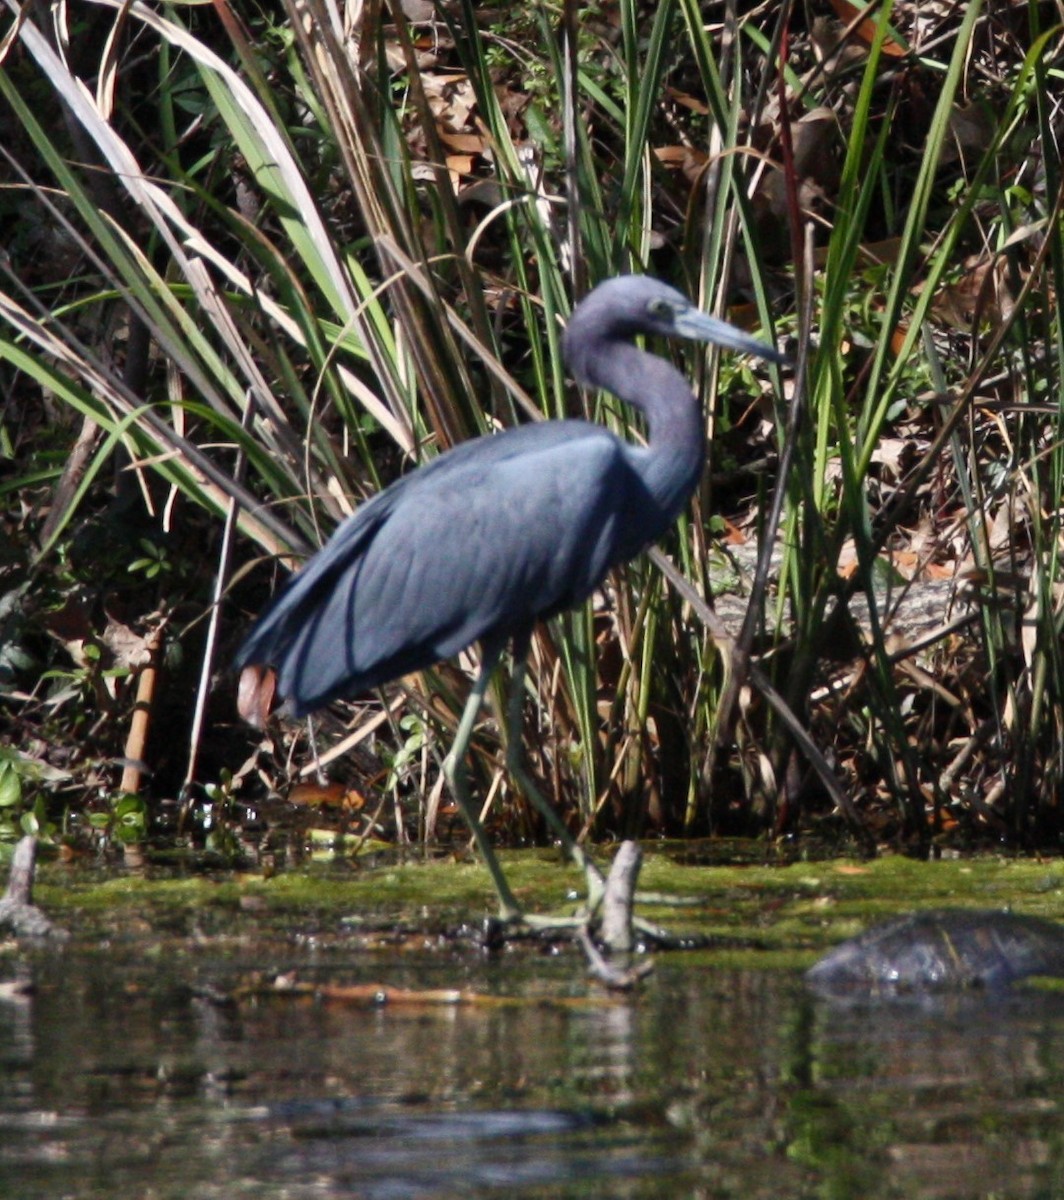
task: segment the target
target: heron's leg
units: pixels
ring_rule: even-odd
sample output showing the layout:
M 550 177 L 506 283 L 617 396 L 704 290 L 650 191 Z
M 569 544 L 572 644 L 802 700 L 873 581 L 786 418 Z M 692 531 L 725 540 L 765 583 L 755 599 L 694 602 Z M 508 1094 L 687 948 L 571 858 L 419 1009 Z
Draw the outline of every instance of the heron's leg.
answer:
M 573 838 L 553 806 L 544 797 L 525 767 L 522 750 L 522 713 L 524 684 L 529 638 L 514 637 L 514 669 L 508 706 L 506 755 L 508 769 L 526 797 L 541 815 L 560 842 L 565 851 L 585 875 L 588 891 L 588 911 L 593 912 L 597 908 L 604 889 L 604 877 L 595 864 Z
M 465 821 L 471 831 L 482 858 L 493 879 L 499 901 L 501 919 L 508 922 L 521 918 L 521 909 L 512 892 L 471 802 L 467 785 L 466 755 L 470 739 L 492 674 L 499 660 L 501 648 L 485 648 L 481 668 L 471 690 L 457 728 L 451 748 L 443 763 L 444 775 Z

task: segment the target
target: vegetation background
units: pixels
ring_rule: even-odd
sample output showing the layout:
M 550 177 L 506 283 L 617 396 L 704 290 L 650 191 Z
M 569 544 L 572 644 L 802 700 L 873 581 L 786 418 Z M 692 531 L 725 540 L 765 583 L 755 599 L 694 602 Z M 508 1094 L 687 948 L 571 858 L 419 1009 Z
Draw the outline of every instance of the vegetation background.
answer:
M 470 662 L 449 664 L 322 716 L 315 740 L 335 782 L 319 785 L 305 728 L 276 725 L 264 738 L 238 723 L 228 661 L 246 626 L 285 573 L 365 497 L 460 440 L 519 422 L 581 412 L 638 438 L 627 414 L 566 382 L 558 338 L 574 298 L 611 273 L 647 270 L 791 350 L 796 367 L 778 373 L 673 347 L 704 400 L 711 463 L 692 511 L 657 554 L 610 578 L 605 597 L 537 632 L 526 704 L 526 752 L 572 828 L 587 837 L 753 833 L 929 847 L 995 842 L 1055 849 L 1063 832 L 1064 670 L 1061 654 L 1062 367 L 1062 29 L 1053 3 L 651 3 L 474 4 L 472 0 L 173 4 L 4 2 L 0 41 L 0 489 L 0 839 L 33 831 L 72 850 L 174 837 L 230 855 L 301 846 L 309 828 L 427 840 L 449 829 L 438 763 L 468 687 Z M 497 723 L 486 718 L 476 740 L 474 775 L 496 837 L 516 843 L 541 834 L 502 770 Z

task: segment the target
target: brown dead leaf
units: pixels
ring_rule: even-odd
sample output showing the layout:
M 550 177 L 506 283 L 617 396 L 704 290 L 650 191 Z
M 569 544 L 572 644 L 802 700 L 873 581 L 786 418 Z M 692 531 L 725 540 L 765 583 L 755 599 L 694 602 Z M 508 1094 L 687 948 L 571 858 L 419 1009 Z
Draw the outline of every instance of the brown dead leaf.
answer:
M 690 151 L 688 147 L 681 145 L 658 147 L 654 148 L 652 152 L 662 165 L 673 167 L 680 167 Z
M 981 156 L 990 146 L 993 140 L 996 124 L 985 104 L 981 101 L 972 101 L 967 105 L 954 105 L 950 113 L 949 122 L 950 131 L 953 137 L 953 147 L 962 157 Z
M 1008 264 L 1003 256 L 973 256 L 965 261 L 965 272 L 958 281 L 940 288 L 932 304 L 932 311 L 939 320 L 955 328 L 966 331 L 976 326 L 998 325 L 1009 318 L 1014 304 L 1014 298 L 1007 282 Z
M 708 115 L 710 111 L 706 102 L 696 97 L 673 88 L 668 88 L 666 92 L 668 98 L 677 104 L 699 115 Z
M 839 170 L 836 148 L 838 140 L 838 118 L 830 108 L 819 107 L 803 115 L 801 119 L 791 125 L 794 168 L 798 183 L 798 201 L 802 210 L 815 210 L 824 197 L 833 197 L 837 189 Z M 762 220 L 766 215 L 773 221 L 784 221 L 788 211 L 788 190 L 784 172 L 776 166 L 765 173 L 754 197 Z
M 459 154 L 470 156 L 483 153 L 487 143 L 485 139 L 480 134 L 458 133 L 453 133 L 441 127 L 437 131 L 440 141 L 449 149 Z
M 463 180 L 468 178 L 472 172 L 473 166 L 473 158 L 469 155 L 447 155 L 445 160 L 453 190 L 457 193 Z
M 718 540 L 728 545 L 745 545 L 748 539 L 744 533 L 739 528 L 726 518 L 723 518 L 725 528 L 725 532 Z
M 858 6 L 846 0 L 831 0 L 832 7 L 839 18 L 848 28 L 852 28 L 854 37 L 866 45 L 871 46 L 877 34 L 877 22 L 861 14 L 874 12 L 873 6 Z M 883 38 L 882 52 L 886 57 L 903 58 L 908 54 L 908 49 L 897 36 L 891 27 Z
M 901 240 L 898 236 L 884 239 L 861 243 L 857 252 L 862 262 L 876 266 L 891 265 L 896 263 Z M 823 267 L 827 264 L 830 248 L 824 245 L 816 249 L 814 253 L 814 262 L 817 267 Z
M 133 670 L 144 666 L 151 662 L 153 653 L 158 644 L 158 630 L 153 630 L 145 635 L 140 635 L 128 626 L 110 617 L 100 640 L 112 653 L 117 667 Z
M 935 580 L 946 580 L 954 578 L 957 572 L 955 564 L 951 563 L 932 563 L 930 562 L 925 565 L 924 571 L 928 578 Z
M 885 478 L 895 480 L 901 477 L 914 450 L 912 439 L 902 438 L 882 437 L 872 454 L 871 461 L 881 465 L 884 469 L 883 474 Z
M 531 1002 L 524 996 L 512 997 L 464 989 L 409 989 L 376 983 L 348 985 L 302 981 L 292 974 L 276 976 L 271 986 L 256 985 L 240 989 L 235 994 L 236 999 L 268 995 L 289 996 L 375 1007 L 386 1005 L 447 1007 L 474 1005 L 495 1008 L 525 1006 Z M 552 1006 L 577 1009 L 602 1006 L 616 1001 L 597 992 L 590 995 L 559 997 L 550 1000 Z M 544 1001 L 541 996 L 531 1001 L 540 1006 Z M 387 944 L 394 946 L 394 937 Z
M 906 580 L 912 580 L 920 568 L 920 556 L 912 550 L 893 550 L 889 556 L 891 564 L 901 577 Z
M 474 89 L 465 73 L 440 73 L 423 74 L 422 82 L 426 98 L 439 127 L 457 133 L 468 129 L 472 122 L 472 116 L 476 108 L 476 98 Z
M 672 169 L 679 169 L 688 183 L 694 186 L 703 174 L 708 158 L 706 153 L 694 147 L 681 145 L 656 148 L 653 152 L 656 158 L 666 167 Z
M 850 67 L 857 67 L 867 58 L 867 52 L 863 45 L 857 44 L 851 39 L 844 39 L 844 25 L 840 22 L 825 15 L 814 18 L 810 32 L 811 42 L 818 61 L 823 64 L 824 73 L 828 76 L 841 73 Z
M 291 803 L 302 806 L 339 808 L 348 811 L 359 811 L 365 807 L 365 797 L 355 789 L 349 789 L 339 783 L 319 784 L 315 782 L 301 782 L 292 787 L 287 798 Z
M 890 338 L 890 345 L 892 353 L 896 356 L 901 355 L 908 333 L 908 326 L 904 324 L 898 324 L 893 328 Z

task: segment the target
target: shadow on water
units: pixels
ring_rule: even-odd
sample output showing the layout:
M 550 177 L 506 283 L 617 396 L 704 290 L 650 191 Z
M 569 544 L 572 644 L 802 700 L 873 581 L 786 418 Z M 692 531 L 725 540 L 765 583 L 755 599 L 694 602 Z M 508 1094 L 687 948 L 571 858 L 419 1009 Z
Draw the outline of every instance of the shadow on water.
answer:
M 28 991 L 0 1002 L 0 1195 L 16 1197 L 274 1198 L 492 1196 L 548 1197 L 1037 1196 L 1060 1194 L 1064 1173 L 1064 997 L 1035 991 L 835 1006 L 813 998 L 791 972 L 721 969 L 699 956 L 665 955 L 640 993 L 620 999 L 589 990 L 577 957 L 516 954 L 491 962 L 473 952 L 366 956 L 340 947 L 238 949 L 152 942 L 44 951 L 8 962 Z M 401 987 L 456 987 L 519 1001 L 505 1004 L 360 1008 L 285 995 L 223 1002 L 252 968 L 270 973 L 297 968 L 304 979 L 378 981 Z

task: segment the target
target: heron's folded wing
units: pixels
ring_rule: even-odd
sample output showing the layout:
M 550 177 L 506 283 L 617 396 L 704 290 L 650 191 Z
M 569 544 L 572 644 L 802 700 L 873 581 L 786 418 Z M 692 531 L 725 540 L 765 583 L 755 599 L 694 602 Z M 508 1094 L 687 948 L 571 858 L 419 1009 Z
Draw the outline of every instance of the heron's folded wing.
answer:
M 297 712 L 307 712 L 341 695 L 352 695 L 451 656 L 478 639 L 525 630 L 535 619 L 578 603 L 594 589 L 617 557 L 639 503 L 641 484 L 630 468 L 626 444 L 599 427 L 573 423 L 569 439 L 522 437 L 519 453 L 499 454 L 501 438 L 484 440 L 494 455 L 445 458 L 364 506 L 290 584 L 241 652 L 241 662 L 269 662 L 279 669 L 279 691 Z M 556 429 L 560 422 L 535 428 Z

